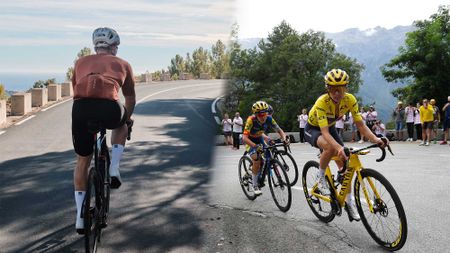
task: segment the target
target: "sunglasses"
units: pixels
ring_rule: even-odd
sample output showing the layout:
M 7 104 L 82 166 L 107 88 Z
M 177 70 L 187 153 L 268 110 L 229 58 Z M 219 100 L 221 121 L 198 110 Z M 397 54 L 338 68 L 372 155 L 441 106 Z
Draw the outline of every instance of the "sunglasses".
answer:
M 268 112 L 259 112 L 258 111 L 257 116 L 262 117 L 268 115 Z
M 328 89 L 330 93 L 336 93 L 334 92 L 344 93 L 347 89 L 347 87 L 345 86 L 329 86 Z

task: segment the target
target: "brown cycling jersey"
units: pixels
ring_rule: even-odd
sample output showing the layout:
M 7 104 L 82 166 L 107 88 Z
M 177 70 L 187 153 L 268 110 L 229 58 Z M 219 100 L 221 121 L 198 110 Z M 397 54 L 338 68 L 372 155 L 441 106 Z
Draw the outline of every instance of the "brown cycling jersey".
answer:
M 134 84 L 133 73 L 130 64 L 121 58 L 108 54 L 98 54 L 96 55 L 91 55 L 80 58 L 75 64 L 72 80 L 72 82 L 74 93 L 74 99 L 85 98 L 98 98 L 111 100 L 115 101 L 119 100 L 118 92 L 121 87 L 124 96 L 131 96 L 135 95 L 134 90 Z

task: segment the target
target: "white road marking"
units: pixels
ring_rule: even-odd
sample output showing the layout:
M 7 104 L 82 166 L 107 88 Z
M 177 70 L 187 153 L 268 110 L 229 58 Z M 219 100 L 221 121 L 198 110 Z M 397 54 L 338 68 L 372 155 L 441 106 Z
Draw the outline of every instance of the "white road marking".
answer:
M 138 101 L 137 100 L 136 106 L 151 97 L 162 93 L 178 89 L 188 88 L 193 87 L 203 86 L 212 85 L 212 84 L 196 84 L 198 85 L 194 85 L 184 86 L 176 87 L 164 90 L 150 94 L 143 98 Z M 213 84 L 216 85 L 214 82 Z
M 0 135 L 5 133 L 7 131 L 0 131 Z
M 299 186 L 292 186 L 291 189 L 300 190 L 298 191 L 303 191 L 303 188 Z
M 15 123 L 16 126 L 20 125 L 29 120 L 35 117 L 37 115 L 33 115 L 19 122 Z
M 62 104 L 69 101 L 72 101 L 72 99 L 67 99 L 67 100 L 57 103 L 49 107 L 43 109 L 40 111 L 44 111 L 44 112 L 54 107 Z

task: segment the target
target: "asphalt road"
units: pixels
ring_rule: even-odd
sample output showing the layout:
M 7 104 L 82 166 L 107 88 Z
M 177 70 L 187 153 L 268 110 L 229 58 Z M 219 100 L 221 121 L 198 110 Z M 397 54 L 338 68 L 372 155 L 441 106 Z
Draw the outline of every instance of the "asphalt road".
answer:
M 213 101 L 224 93 L 224 83 L 220 81 L 193 81 L 168 82 L 136 86 L 139 103 L 135 111 L 135 124 L 131 140 L 127 145 L 121 165 L 121 174 L 124 181 L 121 188 L 112 192 L 109 226 L 105 230 L 98 252 L 382 252 L 360 223 L 349 222 L 345 214 L 329 224 L 323 224 L 315 218 L 307 205 L 299 182 L 293 190 L 293 202 L 290 212 L 281 213 L 273 202 L 267 187 L 263 189 L 263 196 L 252 202 L 246 199 L 238 183 L 237 162 L 242 153 L 223 146 L 215 147 L 216 122 L 212 110 Z M 8 128 L 0 137 L 0 252 L 83 252 L 83 239 L 74 232 L 75 210 L 72 181 L 75 156 L 71 141 L 70 126 L 71 100 L 44 111 L 38 112 L 35 117 L 19 125 Z M 447 252 L 450 222 L 447 183 L 450 179 L 450 146 L 419 147 L 416 143 L 393 143 L 394 157 L 388 156 L 384 162 L 376 164 L 377 150 L 363 158 L 363 165 L 381 171 L 394 186 L 403 202 L 408 220 L 408 240 L 402 252 Z M 307 160 L 316 159 L 317 151 L 306 144 L 292 144 L 293 155 L 301 168 Z
M 442 146 L 435 144 L 428 147 L 420 147 L 418 143 L 400 142 L 391 142 L 395 157 L 388 154 L 384 162 L 378 163 L 374 160 L 379 157 L 381 152 L 375 149 L 361 159 L 364 167 L 375 169 L 382 173 L 393 185 L 401 199 L 406 213 L 408 224 L 408 239 L 401 252 L 449 252 L 448 238 L 450 237 L 450 193 L 448 189 L 448 183 L 450 179 L 450 145 Z M 243 151 L 233 151 L 229 147 L 221 146 L 216 148 L 213 170 L 215 171 L 213 180 L 216 190 L 212 192 L 212 200 L 215 205 L 255 214 L 255 226 L 276 220 L 285 221 L 286 230 L 290 230 L 292 234 L 285 234 L 292 238 L 291 247 L 285 252 L 305 252 L 295 247 L 295 240 L 308 242 L 304 237 L 312 239 L 325 248 L 319 248 L 314 252 L 384 252 L 372 239 L 361 222 L 349 222 L 345 212 L 328 224 L 320 222 L 313 214 L 306 202 L 302 188 L 301 180 L 294 186 L 292 207 L 287 213 L 283 213 L 278 210 L 273 201 L 268 187 L 264 187 L 262 196 L 253 201 L 248 200 L 243 193 L 239 184 L 237 170 L 238 161 Z M 295 143 L 290 146 L 301 171 L 305 163 L 309 160 L 317 160 L 317 151 L 308 144 Z M 270 248 L 274 242 L 267 240 L 263 244 Z M 351 146 L 359 147 L 363 144 L 347 143 Z M 272 231 L 279 233 L 278 226 L 274 226 Z M 255 252 L 273 252 L 262 250 L 255 250 Z
M 223 93 L 224 81 L 200 81 L 196 80 L 143 85 L 137 86 L 138 104 L 134 113 L 135 124 L 132 134 L 132 140 L 127 145 L 121 165 L 121 174 L 124 182 L 121 188 L 112 192 L 109 226 L 104 231 L 99 252 L 197 252 L 208 247 L 204 241 L 205 230 L 202 226 L 215 222 L 216 215 L 208 211 L 212 209 L 208 204 L 208 185 L 216 124 L 211 108 L 212 102 Z M 74 231 L 75 210 L 72 181 L 75 156 L 71 140 L 71 110 L 72 102 L 68 101 L 48 110 L 38 112 L 35 117 L 19 125 L 8 128 L 0 137 L 0 252 L 83 252 L 83 239 Z

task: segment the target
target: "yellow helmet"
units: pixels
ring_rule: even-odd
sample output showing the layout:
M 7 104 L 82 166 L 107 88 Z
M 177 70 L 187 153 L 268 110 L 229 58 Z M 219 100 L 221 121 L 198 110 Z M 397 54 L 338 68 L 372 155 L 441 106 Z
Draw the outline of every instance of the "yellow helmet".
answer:
M 326 85 L 335 86 L 340 86 L 347 85 L 349 82 L 349 78 L 348 74 L 344 71 L 340 69 L 331 69 L 324 77 L 325 83 Z
M 254 114 L 262 112 L 267 112 L 269 108 L 268 104 L 266 102 L 262 101 L 258 101 L 254 103 L 252 107 L 252 111 Z
M 435 105 L 436 102 L 435 99 L 431 99 L 430 102 L 431 105 Z

